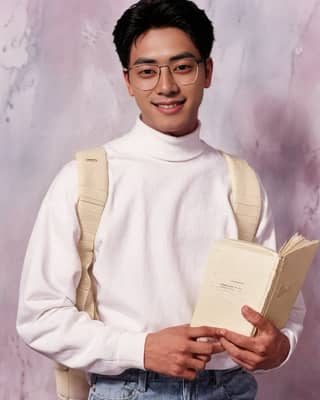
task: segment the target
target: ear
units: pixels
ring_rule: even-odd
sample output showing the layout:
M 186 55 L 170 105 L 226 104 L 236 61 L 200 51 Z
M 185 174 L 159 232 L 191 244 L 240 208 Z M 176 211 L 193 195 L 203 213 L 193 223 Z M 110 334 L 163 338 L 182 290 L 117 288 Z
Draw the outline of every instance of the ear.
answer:
M 212 80 L 213 78 L 214 62 L 212 58 L 210 56 L 205 62 L 205 74 L 206 72 L 205 79 L 205 88 L 209 88 L 211 85 Z
M 131 84 L 129 80 L 129 75 L 128 71 L 123 70 L 123 76 L 125 81 L 126 87 L 127 85 L 128 92 L 130 96 L 134 96 L 133 90 Z

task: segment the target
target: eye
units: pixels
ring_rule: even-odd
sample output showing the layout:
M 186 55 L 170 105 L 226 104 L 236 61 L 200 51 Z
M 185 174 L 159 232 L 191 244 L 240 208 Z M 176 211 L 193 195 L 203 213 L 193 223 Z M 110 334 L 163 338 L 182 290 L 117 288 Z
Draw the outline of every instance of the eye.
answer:
M 151 78 L 155 76 L 157 76 L 158 72 L 157 67 L 151 66 L 147 66 L 139 66 L 135 71 L 139 78 Z
M 193 63 L 184 62 L 176 65 L 175 64 L 174 71 L 174 72 L 179 73 L 187 73 L 192 71 L 194 67 Z
M 175 67 L 176 71 L 180 71 L 182 72 L 186 71 L 190 71 L 191 67 L 191 65 L 185 64 L 181 64 Z

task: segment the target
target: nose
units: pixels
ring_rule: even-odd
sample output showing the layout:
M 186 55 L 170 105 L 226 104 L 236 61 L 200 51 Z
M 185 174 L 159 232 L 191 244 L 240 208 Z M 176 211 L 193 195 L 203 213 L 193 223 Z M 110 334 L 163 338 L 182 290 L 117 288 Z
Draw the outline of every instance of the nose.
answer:
M 179 87 L 175 81 L 172 75 L 172 73 L 169 67 L 170 66 L 161 66 L 160 69 L 160 73 L 158 82 L 156 88 L 157 93 L 160 94 L 168 96 L 168 95 L 175 94 L 179 91 Z

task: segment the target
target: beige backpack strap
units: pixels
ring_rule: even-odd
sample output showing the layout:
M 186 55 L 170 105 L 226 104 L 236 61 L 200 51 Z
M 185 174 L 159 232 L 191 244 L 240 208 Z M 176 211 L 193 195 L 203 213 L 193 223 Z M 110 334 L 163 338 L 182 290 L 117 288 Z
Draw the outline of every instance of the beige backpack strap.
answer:
M 98 319 L 98 314 L 95 299 L 91 276 L 92 268 L 94 261 L 94 243 L 96 234 L 105 205 L 108 193 L 108 169 L 106 153 L 103 147 L 86 151 L 78 152 L 76 155 L 78 172 L 78 184 L 79 198 L 77 206 L 77 211 L 81 232 L 78 248 L 82 267 L 81 277 L 76 294 L 76 305 L 79 311 L 84 311 L 88 313 L 92 319 Z M 89 386 L 86 375 L 83 371 L 69 368 L 59 364 L 55 365 L 57 395 L 59 400 L 88 400 Z
M 77 208 L 78 217 L 81 229 L 81 236 L 78 246 L 82 267 L 82 273 L 79 285 L 77 289 L 77 297 L 76 302 L 77 308 L 81 311 L 85 311 L 94 319 L 98 319 L 98 316 L 94 299 L 94 294 L 92 288 L 92 281 L 90 275 L 90 270 L 94 261 L 94 243 L 96 234 L 105 205 L 108 192 L 108 184 L 107 161 L 105 149 L 101 147 L 87 151 L 79 152 L 76 155 L 78 168 L 79 190 L 79 198 Z
M 230 200 L 237 224 L 238 230 L 238 238 L 241 240 L 254 241 L 260 220 L 262 207 L 262 199 L 260 185 L 257 177 L 254 171 L 245 160 L 240 159 L 227 153 L 223 153 L 228 165 L 229 173 L 231 181 L 231 189 Z

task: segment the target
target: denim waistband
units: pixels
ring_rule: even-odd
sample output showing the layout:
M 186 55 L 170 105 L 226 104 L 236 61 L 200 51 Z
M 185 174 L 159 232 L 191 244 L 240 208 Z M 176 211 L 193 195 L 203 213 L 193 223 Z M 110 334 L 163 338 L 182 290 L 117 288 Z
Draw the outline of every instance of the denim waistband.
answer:
M 137 369 L 128 369 L 118 375 L 109 375 L 91 374 L 90 378 L 91 384 L 95 384 L 99 381 L 108 380 L 116 380 L 140 383 L 150 381 L 169 381 L 176 380 L 182 378 L 177 378 L 155 372 Z M 237 371 L 241 370 L 241 367 L 234 367 L 234 368 L 222 370 L 203 370 L 198 372 L 196 380 L 209 380 L 218 383 L 223 375 L 237 372 Z

